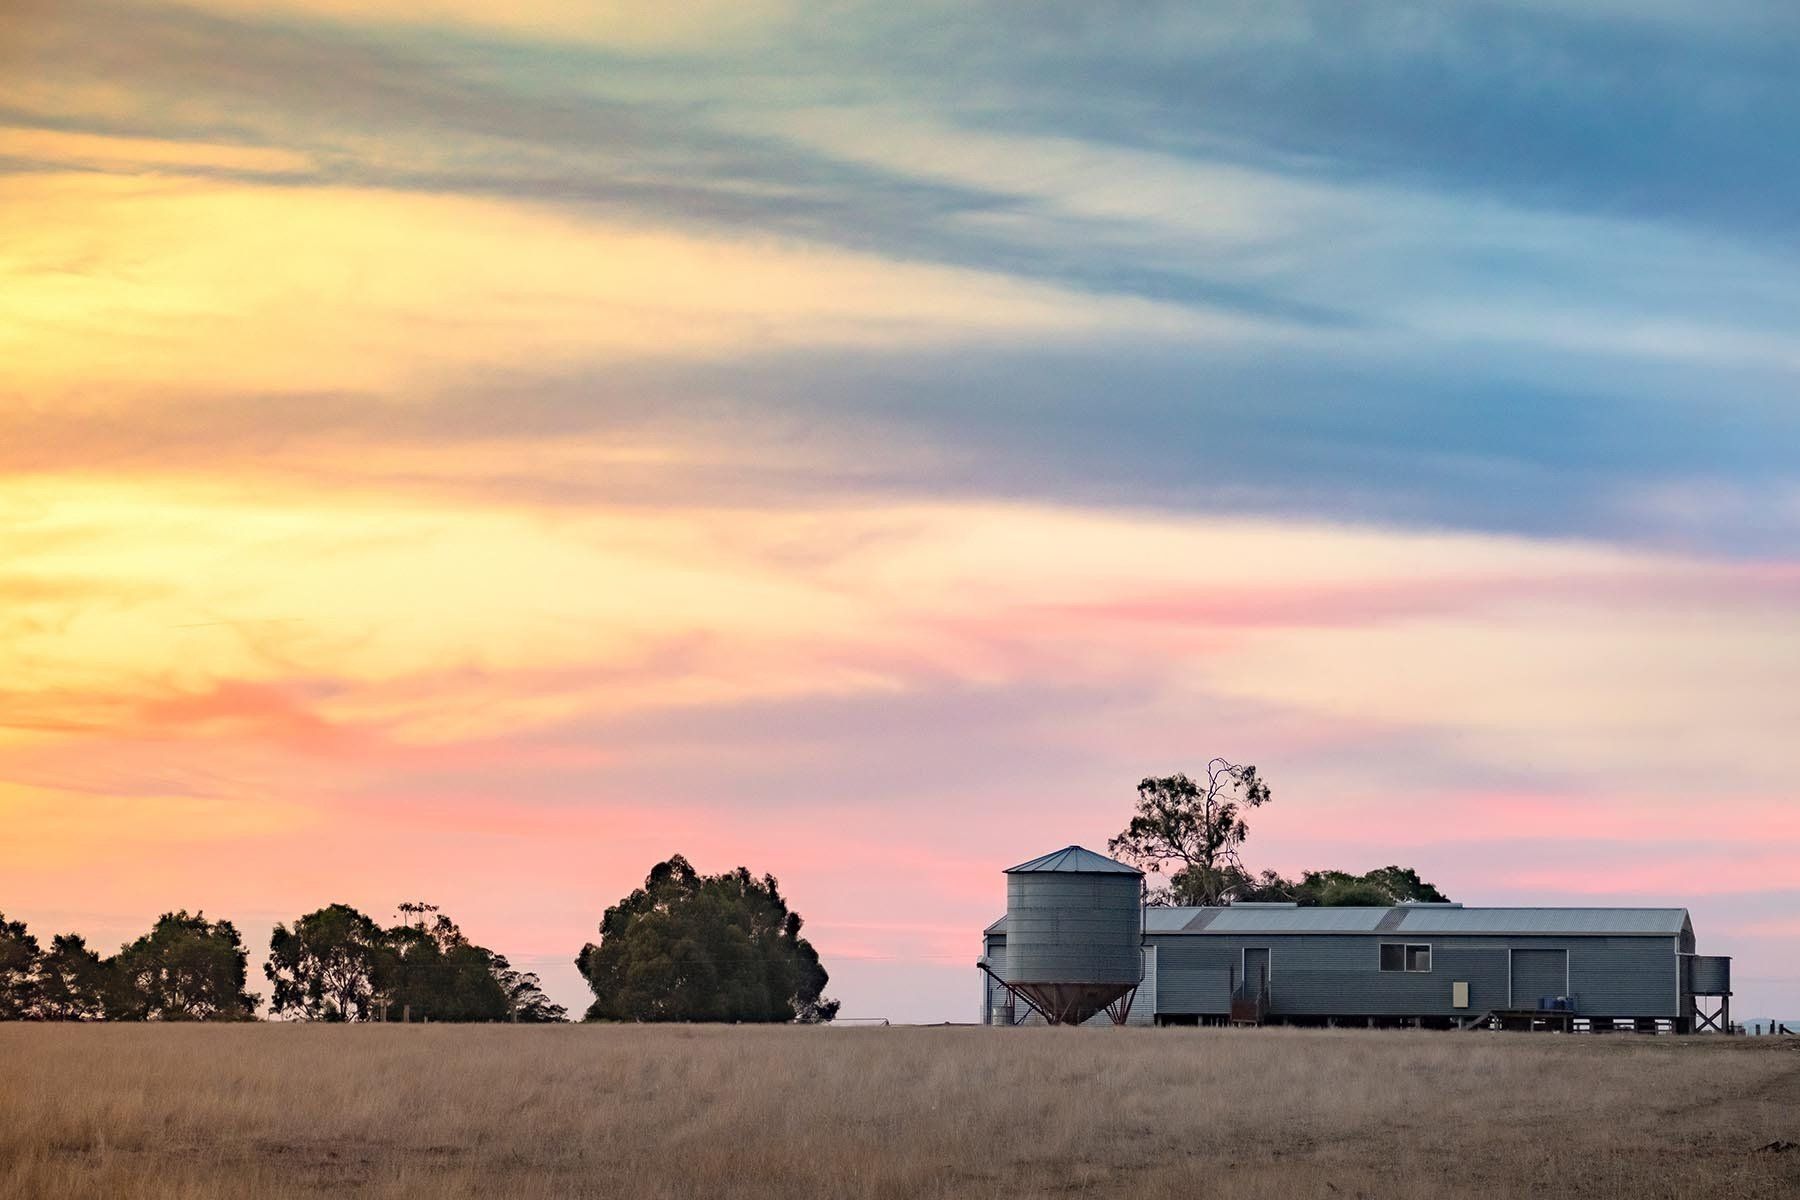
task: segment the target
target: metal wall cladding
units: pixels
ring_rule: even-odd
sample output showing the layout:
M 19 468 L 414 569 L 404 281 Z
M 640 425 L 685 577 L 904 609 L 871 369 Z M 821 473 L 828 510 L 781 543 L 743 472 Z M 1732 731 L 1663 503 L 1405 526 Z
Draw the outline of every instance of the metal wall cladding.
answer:
M 1689 959 L 1689 992 L 1703 995 L 1718 995 L 1731 993 L 1731 958 L 1723 956 L 1696 956 Z
M 1469 1016 L 1454 1006 L 1453 982 L 1469 983 L 1471 1009 L 1497 1008 L 1506 1006 L 1506 950 L 1502 947 L 1434 939 L 1433 971 L 1418 973 L 1379 971 L 1379 938 L 1324 936 L 1216 937 L 1156 938 L 1159 966 L 1158 1011 L 1173 1014 L 1221 1015 L 1229 1011 L 1231 985 L 1242 976 L 1245 949 L 1268 949 L 1271 1014 L 1291 1016 Z
M 1543 998 L 1561 996 L 1579 991 L 1574 987 L 1568 951 L 1561 948 L 1513 948 L 1510 953 L 1511 975 L 1511 992 L 1510 1007 L 1516 1009 L 1535 1009 Z
M 1156 1013 L 1168 1015 L 1218 1015 L 1229 1013 L 1232 979 L 1224 947 L 1205 944 L 1198 939 L 1170 937 L 1156 942 L 1157 979 L 1154 993 Z
M 1352 936 L 1255 936 L 1169 935 L 1151 938 L 1158 954 L 1157 1012 L 1172 1015 L 1221 1015 L 1228 1012 L 1231 984 L 1240 977 L 1246 947 L 1269 948 L 1271 1013 L 1278 1016 L 1464 1017 L 1511 1006 L 1509 960 L 1512 949 L 1527 951 L 1527 964 L 1542 963 L 1541 977 L 1518 981 L 1520 1002 L 1535 1007 L 1539 993 L 1525 991 L 1543 984 L 1542 994 L 1577 994 L 1582 1012 L 1599 1016 L 1673 1016 L 1676 1009 L 1673 939 L 1666 937 L 1523 938 Z M 1379 969 L 1379 945 L 1385 941 L 1433 946 L 1430 972 L 1384 972 Z M 1469 983 L 1469 1009 L 1455 1008 L 1453 983 Z
M 1678 962 L 1672 938 L 1609 937 L 1566 940 L 1569 956 L 1569 989 L 1578 999 L 1579 1011 L 1585 1015 L 1601 1017 L 1675 1017 L 1680 1015 Z
M 1143 974 L 1141 947 L 1141 880 L 1137 875 L 1054 872 L 1027 872 L 1009 875 L 1004 978 L 1013 983 L 1137 983 Z

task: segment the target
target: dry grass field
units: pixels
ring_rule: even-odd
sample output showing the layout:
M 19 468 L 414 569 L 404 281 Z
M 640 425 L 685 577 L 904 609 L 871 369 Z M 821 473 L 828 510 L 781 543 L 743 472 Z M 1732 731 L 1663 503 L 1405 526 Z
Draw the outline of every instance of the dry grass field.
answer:
M 1715 1040 L 1337 1031 L 861 1029 L 585 1027 L 59 1026 L 0 1025 L 0 1195 L 7 1197 L 233 1197 L 362 1195 L 384 1197 L 1008 1197 L 1058 1195 L 1157 1197 L 1444 1197 L 1448 1196 L 1765 1197 L 1800 1195 L 1800 1153 L 1756 1149 L 1775 1140 L 1800 1141 L 1800 1043 L 1770 1039 Z

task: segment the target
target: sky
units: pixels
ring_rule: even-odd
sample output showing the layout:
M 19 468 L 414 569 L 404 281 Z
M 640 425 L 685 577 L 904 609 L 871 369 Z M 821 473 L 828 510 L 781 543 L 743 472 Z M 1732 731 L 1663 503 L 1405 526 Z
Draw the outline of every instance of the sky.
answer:
M 0 0 L 0 910 L 110 949 L 175 907 L 233 919 L 260 952 L 274 923 L 340 901 L 387 920 L 402 900 L 430 899 L 579 1011 L 586 991 L 571 961 L 604 912 L 666 855 L 776 875 L 823 956 L 845 1016 L 973 1021 L 980 928 L 1004 910 L 1003 867 L 1075 841 L 1099 848 L 1127 822 L 1140 776 L 1200 770 L 1213 755 L 1256 764 L 1274 788 L 1244 850 L 1253 869 L 1413 867 L 1463 903 L 1688 906 L 1703 952 L 1734 954 L 1738 1014 L 1800 1016 L 1800 210 L 1800 12 L 1751 0 L 1233 1 L 1132 6 L 534 0 Z

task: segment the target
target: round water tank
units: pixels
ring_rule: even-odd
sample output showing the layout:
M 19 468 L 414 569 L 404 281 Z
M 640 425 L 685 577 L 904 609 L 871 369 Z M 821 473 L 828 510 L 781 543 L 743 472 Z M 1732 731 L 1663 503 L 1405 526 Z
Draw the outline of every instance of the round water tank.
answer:
M 1693 994 L 1710 995 L 1723 995 L 1731 993 L 1730 958 L 1725 956 L 1703 956 L 1697 955 L 1690 958 L 1690 980 L 1689 989 Z
M 1136 988 L 1143 975 L 1142 924 L 1142 874 L 1134 868 L 1074 845 L 1007 870 L 1008 897 L 1004 975 L 1006 982 L 1040 1003 L 1055 1019 L 1078 1024 Z

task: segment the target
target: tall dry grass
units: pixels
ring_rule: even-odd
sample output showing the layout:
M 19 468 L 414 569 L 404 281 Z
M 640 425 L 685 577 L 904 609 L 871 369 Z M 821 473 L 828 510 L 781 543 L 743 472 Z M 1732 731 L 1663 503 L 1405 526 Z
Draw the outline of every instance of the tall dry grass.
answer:
M 351 1194 L 384 1197 L 1009 1197 L 1067 1194 L 1237 1198 L 1580 1195 L 1602 1197 L 1800 1196 L 1800 1156 L 1754 1149 L 1776 1139 L 1800 1140 L 1800 1043 L 1478 1034 L 1178 1030 L 674 1028 L 628 1027 L 16 1026 L 0 1027 L 0 1195 L 11 1197 L 242 1197 Z

